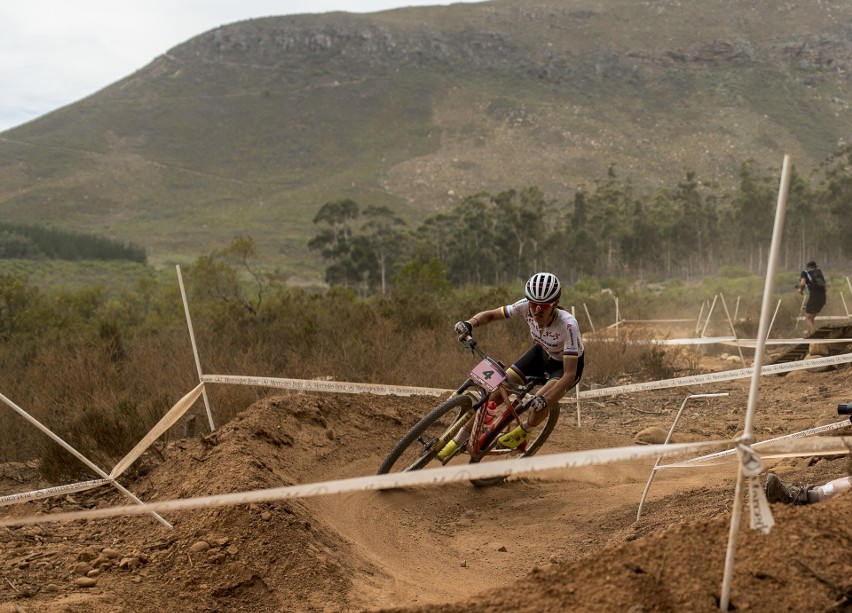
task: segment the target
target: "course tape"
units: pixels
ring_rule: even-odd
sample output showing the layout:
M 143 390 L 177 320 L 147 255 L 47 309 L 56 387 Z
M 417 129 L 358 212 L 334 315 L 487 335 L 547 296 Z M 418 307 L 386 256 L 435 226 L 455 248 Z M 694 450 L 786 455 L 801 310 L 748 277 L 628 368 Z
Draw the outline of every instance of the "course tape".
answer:
M 386 474 L 283 487 L 126 506 L 14 518 L 0 520 L 0 527 L 28 525 L 52 522 L 102 518 L 207 508 L 364 491 L 379 491 L 421 486 L 433 486 L 447 483 L 558 469 L 575 468 L 614 462 L 666 457 L 699 452 L 722 445 L 729 446 L 737 444 L 732 440 L 662 445 L 642 445 L 561 453 L 483 463 L 443 467 L 410 472 Z M 852 449 L 852 437 L 814 437 L 776 442 L 761 457 L 782 457 L 808 455 L 833 455 L 847 453 Z
M 647 446 L 643 445 L 552 454 L 482 463 L 457 465 L 407 472 L 378 475 L 258 490 L 117 507 L 6 519 L 0 520 L 0 526 L 12 526 L 83 519 L 90 519 L 215 507 L 363 491 L 389 490 L 417 486 L 433 486 L 447 483 L 549 470 L 570 468 L 649 458 L 667 457 L 705 451 L 709 449 L 733 445 L 734 440 L 673 444 L 662 446 Z
M 216 383 L 272 387 L 310 391 L 352 393 L 373 393 L 379 395 L 397 395 L 401 396 L 422 395 L 442 396 L 451 390 L 435 389 L 437 388 L 401 386 L 345 382 L 318 380 L 307 380 L 284 378 L 218 375 L 202 375 L 200 380 L 204 383 Z
M 738 344 L 743 347 L 752 348 L 756 347 L 757 339 L 744 339 L 731 336 L 719 336 L 717 337 L 701 337 L 666 339 L 635 339 L 629 340 L 607 339 L 591 339 L 589 343 L 619 343 L 639 345 L 660 345 L 673 346 L 719 344 Z M 847 344 L 852 343 L 852 338 L 828 338 L 824 339 L 814 338 L 804 339 L 799 338 L 795 339 L 767 339 L 764 344 L 769 345 L 833 344 Z
M 707 384 L 751 377 L 753 373 L 754 368 L 744 368 L 742 369 L 730 370 L 656 381 L 582 391 L 578 394 L 581 399 L 677 387 Z M 852 362 L 852 352 L 828 357 L 766 365 L 761 368 L 761 375 L 768 375 Z
M 751 444 L 752 447 L 762 446 L 784 440 L 803 438 L 849 426 L 852 425 L 848 419 L 842 421 L 815 427 L 810 429 L 757 442 Z M 730 449 L 686 460 L 682 462 L 658 466 L 656 470 L 674 468 L 682 468 L 687 465 L 711 460 L 734 454 L 737 449 Z
M 791 457 L 837 455 L 843 455 L 852 453 L 852 437 L 848 436 L 840 437 L 810 437 L 794 439 L 779 440 L 767 445 L 760 453 L 761 458 L 772 459 Z
M 736 337 L 732 336 L 726 336 L 722 337 L 702 337 L 690 338 L 668 339 L 655 340 L 654 338 L 644 342 L 649 344 L 664 345 L 700 345 L 721 343 L 731 341 L 737 341 Z M 641 343 L 644 341 L 637 341 L 636 342 Z
M 201 375 L 202 383 L 216 383 L 259 386 L 320 392 L 355 393 L 373 393 L 379 395 L 422 395 L 441 396 L 453 391 L 448 389 L 431 388 L 316 380 L 307 380 L 283 378 L 219 375 Z M 721 382 L 750 377 L 753 371 L 752 367 L 677 378 L 581 391 L 577 395 L 580 399 L 601 397 L 619 394 Z M 852 362 L 852 352 L 833 356 L 763 366 L 760 373 L 767 375 L 838 364 Z M 576 399 L 562 399 L 563 403 L 572 402 Z
M 46 498 L 58 495 L 88 490 L 102 485 L 111 483 L 109 479 L 100 479 L 63 485 L 39 490 L 16 494 L 0 497 L 0 506 L 4 506 L 19 502 Z
M 679 319 L 658 319 L 640 320 L 622 319 L 620 323 L 634 323 L 638 324 L 649 323 L 678 323 L 687 322 L 691 323 L 695 322 L 695 319 L 688 319 L 683 318 Z
M 852 343 L 852 339 L 848 338 L 827 338 L 823 339 L 817 338 L 809 338 L 807 339 L 769 339 L 764 342 L 768 345 L 780 345 L 823 344 L 833 344 L 838 343 L 847 344 Z M 739 345 L 746 347 L 756 347 L 756 339 L 739 339 Z
M 111 471 L 110 476 L 113 480 L 120 475 L 158 438 L 177 422 L 199 397 L 203 389 L 203 383 L 199 383 L 196 387 L 179 400 L 148 433 Z
M 736 340 L 735 336 L 720 336 L 718 337 L 702 337 L 656 340 L 658 339 L 631 339 L 597 338 L 593 337 L 586 339 L 589 346 L 590 345 L 601 343 L 617 343 L 629 345 L 698 345 L 713 344 Z

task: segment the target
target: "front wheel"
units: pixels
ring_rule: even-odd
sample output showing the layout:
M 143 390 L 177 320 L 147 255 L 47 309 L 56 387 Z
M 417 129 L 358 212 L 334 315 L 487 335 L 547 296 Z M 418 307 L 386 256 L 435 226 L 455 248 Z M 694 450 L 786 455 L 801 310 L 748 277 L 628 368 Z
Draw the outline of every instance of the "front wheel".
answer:
M 544 423 L 540 424 L 523 446 L 511 451 L 499 449 L 498 438 L 517 425 L 517 421 L 512 421 L 502 430 L 489 433 L 482 445 L 479 453 L 470 459 L 471 463 L 501 459 L 528 457 L 534 455 L 541 447 L 553 431 L 560 415 L 560 408 L 558 402 L 549 411 L 548 416 Z M 507 476 L 498 476 L 479 479 L 471 479 L 471 483 L 479 488 L 498 484 L 505 480 Z
M 464 423 L 473 415 L 472 398 L 466 394 L 452 396 L 434 409 L 413 426 L 391 451 L 379 468 L 377 474 L 408 471 L 421 469 L 434 459 L 440 450 L 437 443 L 441 441 L 447 442 L 454 437 Z

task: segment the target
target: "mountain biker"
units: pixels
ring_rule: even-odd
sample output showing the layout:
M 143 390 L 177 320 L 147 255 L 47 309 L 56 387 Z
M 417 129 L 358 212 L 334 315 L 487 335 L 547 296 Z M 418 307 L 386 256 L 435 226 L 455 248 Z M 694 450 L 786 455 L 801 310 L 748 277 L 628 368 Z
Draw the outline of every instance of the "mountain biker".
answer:
M 538 272 L 525 283 L 524 298 L 512 304 L 477 313 L 469 319 L 455 324 L 454 330 L 460 336 L 472 334 L 473 328 L 487 325 L 493 321 L 515 317 L 523 317 L 528 324 L 533 346 L 506 370 L 509 379 L 516 384 L 523 384 L 531 376 L 547 377 L 549 381 L 532 397 L 525 420 L 513 430 L 497 439 L 503 447 L 514 449 L 525 441 L 529 432 L 545 420 L 551 407 L 555 406 L 562 397 L 580 381 L 584 365 L 584 347 L 576 318 L 568 311 L 558 306 L 561 290 L 560 282 L 556 276 L 547 272 Z M 469 437 L 472 424 L 471 420 L 460 431 L 438 454 L 438 459 L 445 460 Z

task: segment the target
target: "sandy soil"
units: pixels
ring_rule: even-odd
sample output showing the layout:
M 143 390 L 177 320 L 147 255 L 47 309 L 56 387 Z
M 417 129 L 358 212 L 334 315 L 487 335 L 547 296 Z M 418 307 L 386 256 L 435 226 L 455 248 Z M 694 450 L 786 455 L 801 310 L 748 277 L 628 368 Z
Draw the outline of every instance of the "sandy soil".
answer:
M 638 523 L 636 510 L 653 462 L 646 461 L 517 476 L 496 487 L 478 489 L 465 482 L 421 489 L 365 493 L 181 512 L 168 515 L 173 531 L 146 517 L 51 523 L 0 530 L 0 613 L 22 612 L 259 611 L 596 611 L 716 611 L 721 590 L 735 478 L 734 463 L 699 469 L 659 471 Z M 164 459 L 145 457 L 149 471 L 123 484 L 145 501 L 157 501 L 373 474 L 394 441 L 435 403 L 435 398 L 327 395 L 273 395 L 260 400 L 213 434 L 179 442 L 164 451 Z M 844 495 L 814 506 L 772 505 L 777 524 L 768 536 L 745 529 L 738 540 L 731 609 L 758 611 L 852 610 L 852 495 Z M 684 398 L 691 393 L 729 391 L 731 396 L 691 402 L 675 434 L 675 442 L 729 438 L 742 429 L 749 380 L 685 389 L 662 390 L 582 402 L 582 427 L 577 427 L 573 404 L 565 408 L 561 422 L 541 453 L 631 445 L 639 431 L 654 426 L 667 431 Z M 839 421 L 836 404 L 852 400 L 852 369 L 845 367 L 828 372 L 802 372 L 763 378 L 755 423 L 758 440 Z M 795 482 L 821 483 L 850 473 L 849 456 L 768 461 L 765 467 Z M 2 515 L 26 515 L 125 504 L 125 499 L 109 488 L 1 508 Z M 52 485 L 39 482 L 33 465 L 6 465 L 0 468 L 0 495 Z M 849 427 L 834 432 L 850 436 Z

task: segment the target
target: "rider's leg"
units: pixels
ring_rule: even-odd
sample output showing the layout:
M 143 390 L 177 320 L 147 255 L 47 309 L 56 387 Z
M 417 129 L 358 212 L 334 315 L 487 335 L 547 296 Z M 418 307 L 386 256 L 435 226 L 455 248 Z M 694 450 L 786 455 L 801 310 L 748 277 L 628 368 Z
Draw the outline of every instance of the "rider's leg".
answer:
M 821 486 L 810 488 L 807 494 L 809 503 L 821 502 L 835 496 L 840 493 L 852 489 L 852 476 L 848 476 L 833 480 Z
M 537 395 L 551 388 L 562 374 L 562 365 L 549 359 L 540 346 L 534 345 L 509 368 L 507 372 L 512 381 L 518 384 L 526 383 L 527 377 L 536 376 L 547 376 L 554 377 L 538 390 Z M 513 449 L 521 445 L 526 439 L 528 432 L 546 420 L 550 410 L 550 402 L 547 407 L 538 411 L 532 411 L 527 413 L 520 425 L 508 433 L 500 437 L 499 441 L 502 446 Z M 557 398 L 551 402 L 558 402 Z
M 517 447 L 526 440 L 528 433 L 547 419 L 552 406 L 560 400 L 565 395 L 565 391 L 553 396 L 544 409 L 529 411 L 520 425 L 508 433 L 500 437 L 499 442 L 505 447 L 513 449 Z M 547 391 L 551 387 L 556 384 L 556 380 L 551 380 L 539 389 L 540 394 Z
M 821 502 L 835 496 L 840 493 L 852 489 L 852 477 L 844 477 L 836 479 L 820 486 L 808 485 L 799 486 L 782 482 L 775 474 L 769 472 L 767 476 L 766 489 L 767 499 L 771 502 L 781 502 L 789 504 L 811 504 Z
M 526 427 L 525 429 L 528 431 L 545 421 L 550 411 L 551 406 L 552 406 L 564 397 L 566 392 L 563 391 L 549 401 L 546 409 L 538 411 L 532 411 L 528 413 L 525 421 Z M 538 390 L 537 394 L 542 395 L 556 385 L 557 381 L 555 379 L 549 381 Z
M 815 329 L 815 313 L 806 312 L 805 316 L 806 324 L 806 333 L 809 337 L 814 333 Z
M 470 437 L 473 427 L 475 416 L 472 416 L 462 427 L 458 432 L 439 452 L 437 456 L 439 460 L 444 460 L 448 457 Z M 502 401 L 501 395 L 496 391 L 489 396 L 488 402 L 495 402 L 499 405 Z

